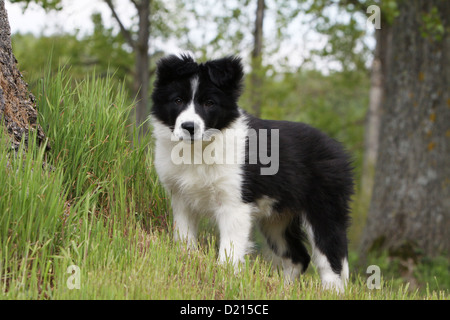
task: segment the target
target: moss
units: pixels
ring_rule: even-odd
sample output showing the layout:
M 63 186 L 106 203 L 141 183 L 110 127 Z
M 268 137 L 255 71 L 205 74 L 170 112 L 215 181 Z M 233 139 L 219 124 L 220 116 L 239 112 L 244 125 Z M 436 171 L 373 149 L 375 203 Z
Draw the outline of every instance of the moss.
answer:
M 368 252 L 372 254 L 372 253 L 377 255 L 380 253 L 381 253 L 386 241 L 386 237 L 383 235 L 379 237 L 375 238 L 369 248 Z
M 392 247 L 388 249 L 389 256 L 393 258 L 400 258 L 400 259 L 405 261 L 411 259 L 415 264 L 419 260 L 423 253 L 419 248 L 419 247 L 415 241 L 410 240 L 406 240 L 399 245 Z

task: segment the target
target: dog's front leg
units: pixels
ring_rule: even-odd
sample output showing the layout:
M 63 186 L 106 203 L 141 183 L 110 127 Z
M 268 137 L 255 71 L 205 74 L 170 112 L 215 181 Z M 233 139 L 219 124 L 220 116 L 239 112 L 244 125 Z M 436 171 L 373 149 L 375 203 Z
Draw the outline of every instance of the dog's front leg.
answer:
M 172 197 L 172 205 L 174 225 L 174 237 L 175 241 L 184 243 L 190 248 L 197 248 L 197 237 L 198 219 L 197 215 L 192 213 L 183 201 L 176 196 L 174 194 Z
M 246 204 L 236 205 L 223 207 L 216 211 L 216 218 L 220 234 L 219 261 L 223 263 L 231 262 L 236 269 L 238 268 L 239 264 L 244 261 L 245 254 L 249 253 L 251 246 L 250 236 L 252 224 L 251 207 Z

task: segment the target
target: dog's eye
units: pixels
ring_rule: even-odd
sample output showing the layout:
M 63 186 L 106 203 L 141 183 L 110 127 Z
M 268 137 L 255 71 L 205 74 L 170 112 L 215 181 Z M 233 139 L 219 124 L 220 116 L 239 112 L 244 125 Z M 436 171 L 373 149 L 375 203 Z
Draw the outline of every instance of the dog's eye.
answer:
M 180 98 L 178 97 L 174 99 L 174 103 L 177 105 L 181 105 L 183 102 L 184 101 Z
M 215 102 L 214 104 L 214 101 L 210 100 L 207 100 L 204 102 L 204 106 L 209 108 L 210 107 L 214 106 Z

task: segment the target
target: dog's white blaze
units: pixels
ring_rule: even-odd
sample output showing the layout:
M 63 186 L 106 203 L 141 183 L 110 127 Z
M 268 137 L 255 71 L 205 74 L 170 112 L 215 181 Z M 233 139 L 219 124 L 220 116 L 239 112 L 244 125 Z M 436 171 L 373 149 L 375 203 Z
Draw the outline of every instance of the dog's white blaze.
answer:
M 186 122 L 193 122 L 196 128 L 194 136 L 194 140 L 200 140 L 202 137 L 205 130 L 205 125 L 203 120 L 195 111 L 195 95 L 198 89 L 199 81 L 198 76 L 194 76 L 191 80 L 190 79 L 192 96 L 189 102 L 187 107 L 184 111 L 180 113 L 176 120 L 173 133 L 175 140 L 180 139 L 190 139 L 190 135 L 186 135 L 186 131 L 182 129 L 182 124 Z
M 198 89 L 199 82 L 199 78 L 198 76 L 194 76 L 191 80 L 191 84 L 192 96 L 191 103 L 193 103 L 196 93 Z

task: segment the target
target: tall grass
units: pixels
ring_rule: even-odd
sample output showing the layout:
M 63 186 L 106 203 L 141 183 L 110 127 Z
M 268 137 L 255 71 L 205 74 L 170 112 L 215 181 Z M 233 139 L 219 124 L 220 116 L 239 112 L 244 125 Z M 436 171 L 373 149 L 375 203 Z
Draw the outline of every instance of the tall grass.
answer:
M 39 290 L 39 282 L 43 278 L 48 281 L 51 273 L 50 257 L 62 243 L 61 233 L 63 224 L 64 202 L 63 174 L 60 169 L 50 172 L 43 168 L 43 149 L 37 150 L 32 142 L 30 147 L 35 149 L 26 154 L 22 152 L 23 146 L 17 155 L 7 149 L 9 141 L 1 130 L 0 157 L 0 213 L 0 273 L 2 281 L 1 286 L 4 291 L 9 290 L 13 287 L 24 288 L 28 283 L 30 287 L 26 290 Z
M 189 251 L 173 243 L 167 230 L 169 206 L 164 192 L 158 183 L 151 161 L 150 135 L 138 142 L 136 131 L 127 124 L 132 106 L 128 105 L 122 87 L 115 84 L 111 77 L 101 78 L 92 76 L 77 84 L 63 73 L 49 74 L 41 81 L 37 94 L 40 123 L 49 137 L 50 151 L 44 152 L 43 146 L 37 147 L 31 138 L 28 151 L 11 154 L 7 135 L 0 130 L 0 297 L 4 299 L 417 299 L 437 299 L 448 298 L 448 293 L 432 290 L 423 295 L 390 281 L 383 281 L 381 290 L 368 290 L 363 276 L 354 275 L 346 292 L 341 295 L 321 289 L 318 277 L 313 269 L 293 285 L 285 286 L 276 269 L 256 255 L 248 257 L 242 273 L 236 274 L 231 266 L 218 265 L 215 238 L 202 234 L 203 250 Z M 80 289 L 69 286 L 73 276 L 79 276 Z M 75 275 L 67 272 L 70 265 L 76 265 L 79 269 Z
M 1 132 L 0 220 L 0 270 L 2 291 L 8 296 L 37 298 L 52 297 L 55 287 L 56 275 L 64 274 L 69 263 L 81 265 L 86 263 L 90 252 L 101 242 L 107 247 L 114 244 L 111 240 L 117 233 L 134 234 L 131 228 L 137 224 L 148 231 L 154 223 L 162 225 L 166 222 L 167 208 L 163 193 L 151 168 L 147 148 L 150 141 L 150 136 L 139 142 L 135 130 L 131 130 L 127 123 L 132 106 L 126 104 L 125 92 L 121 86 L 116 86 L 110 77 L 99 78 L 94 75 L 79 83 L 75 83 L 63 73 L 49 74 L 41 81 L 37 95 L 39 102 L 40 122 L 49 137 L 50 152 L 44 153 L 44 149 L 31 143 L 27 152 L 23 150 L 16 156 L 9 152 L 7 135 Z
M 154 218 L 155 212 L 149 212 L 151 200 L 156 198 L 153 192 L 158 190 L 153 172 L 147 159 L 146 154 L 150 140 L 149 136 L 138 142 L 135 129 L 127 124 L 132 106 L 126 105 L 127 97 L 122 86 L 115 85 L 111 77 L 101 78 L 92 75 L 80 83 L 75 84 L 61 72 L 53 76 L 48 75 L 44 78 L 38 96 L 41 102 L 39 106 L 42 122 L 51 141 L 52 152 L 51 160 L 55 165 L 64 167 L 64 180 L 71 199 L 77 199 L 88 193 L 95 194 L 100 206 L 113 214 L 121 214 L 130 210 L 123 207 L 120 197 L 129 199 L 142 215 L 152 213 Z M 159 208 L 162 203 L 153 203 L 153 208 Z

